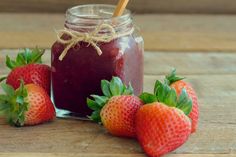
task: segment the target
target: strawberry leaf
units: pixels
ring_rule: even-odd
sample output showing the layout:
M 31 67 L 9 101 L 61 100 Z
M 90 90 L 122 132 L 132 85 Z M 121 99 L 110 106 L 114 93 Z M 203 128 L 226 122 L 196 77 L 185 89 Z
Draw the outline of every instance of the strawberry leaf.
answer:
M 16 58 L 16 62 L 20 65 L 24 65 L 27 64 L 24 58 L 23 54 L 18 54 Z
M 191 112 L 192 108 L 192 100 L 189 98 L 187 93 L 185 89 L 184 89 L 179 97 L 177 97 L 177 95 L 176 91 L 169 86 L 166 82 L 164 83 L 161 82 L 157 80 L 155 84 L 154 92 L 156 97 L 158 101 L 163 103 L 171 107 L 175 107 L 181 110 L 187 115 Z
M 32 63 L 42 63 L 42 58 L 41 60 L 42 55 L 46 52 L 45 51 L 44 49 L 40 49 L 36 47 L 36 48 L 32 50 L 31 64 Z
M 24 124 L 25 117 L 25 113 L 28 109 L 28 102 L 26 101 L 27 95 L 27 90 L 25 89 L 23 81 L 21 81 L 20 87 L 15 91 L 12 86 L 6 84 L 2 84 L 3 92 L 4 90 L 5 94 L 0 95 L 0 111 L 1 115 L 5 115 L 9 123 L 16 126 L 23 126 Z
M 14 96 L 15 92 L 14 88 L 11 86 L 7 84 L 2 84 L 2 86 L 1 86 L 3 90 L 7 95 L 7 96 L 11 97 Z
M 90 115 L 92 116 L 88 116 L 89 118 L 90 119 L 96 122 L 100 123 L 101 122 L 100 111 L 101 110 L 97 110 L 95 111 Z
M 112 95 L 110 89 L 110 82 L 106 80 L 102 80 L 101 82 L 101 86 L 103 94 L 108 97 L 111 97 Z
M 90 96 L 93 97 L 96 103 L 101 107 L 103 107 L 108 100 L 108 98 L 104 96 L 92 95 Z
M 9 56 L 7 54 L 6 59 L 6 64 L 8 68 L 12 69 L 17 66 L 15 61 L 11 60 Z
M 9 101 L 9 97 L 6 95 L 1 94 L 0 97 L 0 101 L 5 102 L 5 101 Z
M 157 101 L 157 97 L 155 95 L 148 93 L 145 92 L 143 93 L 138 97 L 146 104 L 150 103 L 155 102 Z
M 16 103 L 21 104 L 21 105 L 24 104 L 24 97 L 19 95 L 19 96 L 16 97 Z
M 167 94 L 165 98 L 164 103 L 169 105 L 170 106 L 175 107 L 177 104 L 177 95 L 174 89 L 172 89 L 168 88 Z
M 1 103 L 0 107 L 0 111 L 10 110 L 8 109 L 10 109 L 10 105 L 9 105 L 5 102 L 4 101 L 0 101 L 0 105 Z M 1 115 L 5 112 L 0 112 L 1 114 L 0 115 Z
M 165 84 L 161 83 L 158 79 L 155 84 L 154 93 L 156 96 L 159 102 L 163 102 L 164 103 L 169 105 L 167 106 L 171 106 L 175 107 L 177 102 L 177 95 L 175 91 L 176 90 L 171 89 L 168 84 L 164 83 Z
M 87 104 L 90 109 L 95 110 L 100 110 L 101 108 L 101 106 L 99 105 L 94 101 L 88 98 L 87 99 Z
M 42 62 L 41 58 L 45 51 L 41 49 L 38 49 L 37 47 L 34 49 L 30 49 L 26 48 L 22 50 L 20 50 L 20 51 L 17 55 L 17 56 L 15 60 L 11 60 L 9 56 L 6 56 L 6 64 L 8 68 L 13 69 L 17 67 L 29 64 L 36 63 L 42 63 Z
M 22 53 L 21 53 L 24 57 L 24 61 L 25 59 L 26 63 L 30 62 L 31 58 L 31 53 L 33 52 L 29 49 L 27 48 L 26 47 Z
M 19 86 L 18 90 L 14 91 L 16 92 L 16 95 L 20 95 L 24 97 L 27 97 L 27 91 L 24 87 L 24 81 L 22 80 L 20 80 L 20 88 Z
M 187 91 L 186 93 L 186 89 L 183 89 L 180 95 L 178 100 L 177 105 L 176 107 L 180 109 L 187 115 L 189 115 L 192 109 L 192 101 L 188 96 Z
M 124 90 L 122 81 L 117 77 L 113 77 L 110 84 L 110 90 L 113 96 L 120 95 L 121 95 Z
M 127 88 L 124 84 L 124 88 L 123 95 L 133 95 L 134 91 L 133 88 L 129 82 L 129 84 Z
M 170 85 L 175 82 L 181 80 L 186 79 L 184 77 L 180 77 L 176 76 L 176 69 L 173 69 L 171 73 L 165 77 L 165 83 L 169 85 Z
M 155 86 L 154 90 L 155 90 L 154 94 L 156 95 L 159 102 L 164 102 L 166 98 L 166 94 L 167 96 L 169 89 L 170 91 L 170 87 L 166 84 L 161 83 L 158 79 L 155 84 Z

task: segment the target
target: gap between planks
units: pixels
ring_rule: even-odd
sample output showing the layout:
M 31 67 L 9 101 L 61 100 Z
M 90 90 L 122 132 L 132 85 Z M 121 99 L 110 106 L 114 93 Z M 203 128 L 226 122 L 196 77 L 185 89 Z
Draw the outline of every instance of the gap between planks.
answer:
M 147 155 L 141 154 L 98 154 L 82 153 L 84 154 L 78 153 L 0 153 L 0 157 L 43 157 L 47 156 L 48 157 L 128 157 L 144 157 Z M 167 154 L 169 155 L 165 155 L 165 157 L 236 157 L 236 155 L 234 154 Z

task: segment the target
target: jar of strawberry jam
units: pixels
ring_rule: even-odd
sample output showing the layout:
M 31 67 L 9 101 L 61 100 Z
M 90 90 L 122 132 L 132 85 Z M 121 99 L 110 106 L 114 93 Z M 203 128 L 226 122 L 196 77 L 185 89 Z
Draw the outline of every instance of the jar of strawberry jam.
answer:
M 114 76 L 118 76 L 127 84 L 131 83 L 134 89 L 135 95 L 139 95 L 142 91 L 143 87 L 143 38 L 139 35 L 134 27 L 132 20 L 131 15 L 129 10 L 125 10 L 122 16 L 116 17 L 111 17 L 116 7 L 111 5 L 102 5 L 94 4 L 92 5 L 83 5 L 73 7 L 67 10 L 66 15 L 65 23 L 64 25 L 65 29 L 58 31 L 58 40 L 53 45 L 51 50 L 52 54 L 51 60 L 52 72 L 52 98 L 57 110 L 57 116 L 60 117 L 75 116 L 83 118 L 91 114 L 91 110 L 87 107 L 86 98 L 93 94 L 102 95 L 100 84 L 102 79 L 110 80 Z

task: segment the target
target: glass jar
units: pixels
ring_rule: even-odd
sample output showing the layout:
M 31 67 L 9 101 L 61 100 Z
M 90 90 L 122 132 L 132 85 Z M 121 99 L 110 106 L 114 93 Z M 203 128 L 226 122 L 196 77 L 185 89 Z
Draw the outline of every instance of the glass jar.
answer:
M 58 41 L 54 43 L 51 50 L 52 82 L 52 99 L 57 109 L 57 116 L 60 117 L 72 116 L 85 117 L 91 114 L 91 110 L 86 106 L 86 98 L 93 94 L 102 95 L 100 83 L 102 79 L 110 80 L 114 76 L 120 77 L 126 84 L 130 83 L 133 86 L 135 95 L 139 95 L 142 91 L 143 87 L 143 39 L 134 28 L 130 12 L 129 10 L 125 10 L 124 15 L 117 17 L 112 17 L 112 14 L 116 7 L 112 5 L 91 4 L 93 5 L 83 5 L 73 7 L 67 10 L 65 23 L 64 25 L 66 30 L 73 33 L 77 32 L 84 37 L 83 38 L 75 41 L 76 42 L 68 47 L 69 43 L 58 42 L 62 39 L 66 41 L 72 39 L 72 37 L 65 33 L 60 36 Z M 99 38 L 106 39 L 111 37 L 110 41 L 95 41 L 91 44 L 91 39 L 87 39 L 88 35 L 93 36 L 96 32 Z M 111 30 L 107 28 L 99 29 L 98 28 L 102 23 L 112 27 L 113 35 L 111 35 Z M 60 57 L 65 49 L 68 49 L 62 60 Z

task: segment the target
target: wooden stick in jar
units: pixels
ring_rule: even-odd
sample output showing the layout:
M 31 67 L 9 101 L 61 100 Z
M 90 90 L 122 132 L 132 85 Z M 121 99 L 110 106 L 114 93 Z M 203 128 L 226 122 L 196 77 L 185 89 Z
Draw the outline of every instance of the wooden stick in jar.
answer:
M 113 17 L 121 16 L 123 13 L 129 1 L 130 0 L 119 0 L 119 1 L 113 14 Z

